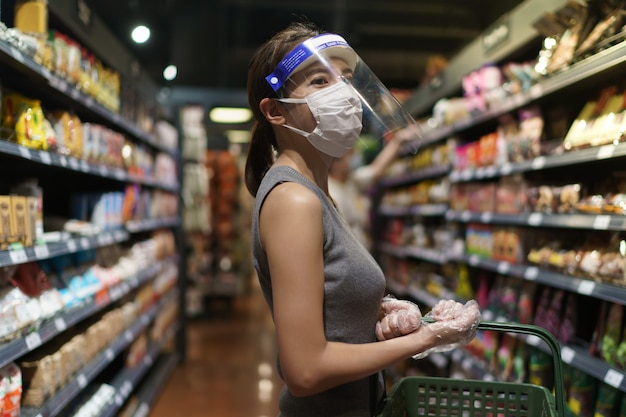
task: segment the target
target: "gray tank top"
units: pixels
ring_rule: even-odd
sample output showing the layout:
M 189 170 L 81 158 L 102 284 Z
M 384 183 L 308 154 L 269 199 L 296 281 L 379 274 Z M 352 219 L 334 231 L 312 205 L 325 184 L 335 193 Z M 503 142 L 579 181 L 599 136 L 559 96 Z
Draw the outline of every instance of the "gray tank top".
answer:
M 368 343 L 375 340 L 375 325 L 378 318 L 381 300 L 386 289 L 385 278 L 379 266 L 370 254 L 355 237 L 321 189 L 291 167 L 274 167 L 267 172 L 258 190 L 253 213 L 251 242 L 253 261 L 264 296 L 273 315 L 272 285 L 267 258 L 260 242 L 259 227 L 259 212 L 266 197 L 276 185 L 286 182 L 293 182 L 303 185 L 315 193 L 321 201 L 324 232 L 324 321 L 326 340 L 349 343 Z M 337 387 L 316 395 L 307 397 L 293 397 L 284 386 L 279 401 L 280 417 L 308 417 L 357 416 L 362 417 L 370 415 L 370 379 L 366 378 Z M 382 382 L 379 377 L 377 393 L 382 394 Z M 282 377 L 279 357 L 278 370 Z M 293 237 L 297 238 L 296 230 Z

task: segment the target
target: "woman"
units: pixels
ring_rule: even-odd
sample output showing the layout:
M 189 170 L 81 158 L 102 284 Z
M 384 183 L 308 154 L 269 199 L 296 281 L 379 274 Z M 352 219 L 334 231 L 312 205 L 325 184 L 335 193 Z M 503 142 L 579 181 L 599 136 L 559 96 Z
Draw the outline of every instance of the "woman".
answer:
M 334 416 L 366 416 L 375 414 L 374 405 L 382 398 L 383 388 L 380 371 L 402 359 L 434 349 L 441 345 L 469 341 L 476 317 L 456 319 L 438 327 L 421 325 L 416 331 L 397 337 L 402 332 L 394 325 L 385 327 L 385 340 L 376 342 L 375 331 L 385 290 L 385 277 L 376 262 L 350 231 L 336 210 L 328 192 L 328 171 L 333 160 L 342 156 L 352 148 L 367 121 L 366 116 L 375 114 L 378 121 L 389 115 L 390 95 L 378 95 L 375 100 L 366 101 L 364 93 L 379 90 L 381 86 L 358 76 L 359 57 L 340 36 L 321 33 L 311 25 L 299 23 L 289 26 L 260 47 L 251 61 L 248 76 L 248 99 L 256 119 L 246 165 L 246 186 L 255 199 L 252 223 L 252 250 L 254 266 L 275 324 L 278 350 L 278 371 L 285 383 L 279 402 L 281 417 Z M 395 121 L 407 118 L 391 114 Z M 357 91 L 357 82 L 364 82 Z

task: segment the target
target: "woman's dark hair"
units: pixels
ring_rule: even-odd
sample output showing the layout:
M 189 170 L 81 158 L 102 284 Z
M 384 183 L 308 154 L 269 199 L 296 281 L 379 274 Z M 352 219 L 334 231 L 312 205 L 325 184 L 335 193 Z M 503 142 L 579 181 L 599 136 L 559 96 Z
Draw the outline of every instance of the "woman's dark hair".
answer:
M 261 180 L 274 161 L 274 148 L 278 148 L 272 127 L 261 112 L 259 106 L 262 99 L 269 97 L 278 97 L 264 78 L 272 72 L 285 55 L 302 42 L 321 33 L 313 24 L 306 22 L 291 23 L 287 28 L 279 32 L 257 49 L 249 64 L 247 86 L 249 106 L 253 113 L 255 120 L 252 130 L 251 139 L 248 151 L 245 169 L 245 183 L 248 190 L 252 195 L 256 196 Z

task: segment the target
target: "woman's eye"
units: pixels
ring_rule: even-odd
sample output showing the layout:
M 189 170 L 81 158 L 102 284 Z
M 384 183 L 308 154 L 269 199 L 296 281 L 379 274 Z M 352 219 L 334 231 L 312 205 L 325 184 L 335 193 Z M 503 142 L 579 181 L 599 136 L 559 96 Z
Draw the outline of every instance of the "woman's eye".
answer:
M 318 85 L 316 86 L 323 85 L 324 85 L 328 83 L 328 80 L 324 77 L 316 77 L 318 78 L 314 78 L 311 82 L 312 85 Z

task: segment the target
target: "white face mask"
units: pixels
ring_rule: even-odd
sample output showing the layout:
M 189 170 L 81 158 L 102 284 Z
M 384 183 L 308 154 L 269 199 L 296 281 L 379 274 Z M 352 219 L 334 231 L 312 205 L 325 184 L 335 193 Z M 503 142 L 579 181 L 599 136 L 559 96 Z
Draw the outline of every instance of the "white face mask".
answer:
M 307 138 L 312 145 L 321 152 L 338 159 L 343 156 L 353 148 L 360 134 L 362 127 L 362 111 L 361 100 L 352 87 L 342 81 L 310 94 L 302 99 L 289 98 L 279 99 L 279 101 L 289 103 L 306 103 L 317 122 L 315 129 L 310 133 L 285 124 L 283 126 Z

